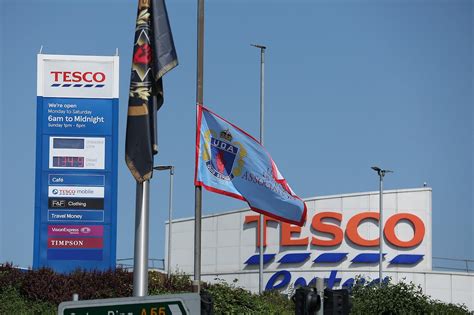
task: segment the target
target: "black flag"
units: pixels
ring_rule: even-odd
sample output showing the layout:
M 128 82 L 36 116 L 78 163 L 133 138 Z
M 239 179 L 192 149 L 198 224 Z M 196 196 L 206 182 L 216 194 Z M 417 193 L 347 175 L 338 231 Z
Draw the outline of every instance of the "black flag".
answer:
M 139 0 L 135 34 L 130 87 L 127 124 L 125 157 L 127 165 L 135 179 L 140 183 L 151 178 L 153 169 L 153 156 L 158 152 L 157 139 L 157 125 L 156 115 L 164 101 L 162 79 L 163 75 L 178 65 L 177 55 L 175 49 L 164 0 Z

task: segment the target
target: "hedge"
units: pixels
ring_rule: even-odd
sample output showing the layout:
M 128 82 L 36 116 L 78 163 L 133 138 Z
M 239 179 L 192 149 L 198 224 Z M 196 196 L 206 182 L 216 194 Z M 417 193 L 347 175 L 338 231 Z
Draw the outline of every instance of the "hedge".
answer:
M 118 268 L 113 271 L 90 271 L 78 270 L 69 274 L 59 274 L 47 268 L 24 271 L 15 268 L 10 264 L 2 264 L 0 268 L 0 314 L 56 314 L 59 303 L 71 300 L 73 293 L 78 293 L 81 300 L 123 297 L 131 297 L 133 292 L 133 273 Z M 282 295 L 277 292 L 269 292 L 262 295 L 257 295 L 231 284 L 231 286 L 222 281 L 216 284 L 204 284 L 202 289 L 208 291 L 214 299 L 214 310 L 216 314 L 246 314 L 251 313 L 294 314 L 293 302 L 289 301 L 286 295 Z M 192 292 L 192 283 L 189 277 L 183 274 L 173 275 L 169 278 L 160 272 L 149 271 L 149 295 L 156 295 L 170 293 Z
M 119 268 L 113 271 L 90 271 L 78 270 L 69 274 L 60 274 L 46 268 L 25 271 L 15 268 L 10 264 L 0 264 L 0 314 L 56 314 L 59 303 L 71 300 L 73 293 L 78 293 L 81 300 L 123 297 L 132 297 L 133 285 L 133 274 L 125 270 Z M 387 283 L 380 287 L 372 283 L 367 284 L 357 281 L 351 291 L 352 301 L 352 313 L 357 314 L 469 314 L 469 310 L 464 305 L 445 303 L 432 299 L 423 293 L 420 287 L 412 283 Z M 216 278 L 216 284 L 205 283 L 202 289 L 208 292 L 213 298 L 215 314 L 295 314 L 295 308 L 293 302 L 284 294 L 274 291 L 266 292 L 261 295 L 255 294 L 238 286 L 237 280 L 230 284 Z M 149 271 L 149 295 L 156 295 L 170 293 L 192 292 L 192 283 L 189 277 L 183 274 L 173 275 L 169 278 L 160 272 Z

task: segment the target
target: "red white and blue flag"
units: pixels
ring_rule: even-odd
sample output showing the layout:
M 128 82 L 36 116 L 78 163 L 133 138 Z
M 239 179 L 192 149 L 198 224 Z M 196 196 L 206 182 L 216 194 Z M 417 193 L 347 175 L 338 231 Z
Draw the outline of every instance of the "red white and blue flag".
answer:
M 276 219 L 301 226 L 304 222 L 306 217 L 306 205 L 291 189 L 266 150 L 256 139 L 238 127 L 199 104 L 198 109 L 198 126 L 197 135 L 195 185 L 203 187 L 210 191 L 246 201 L 252 210 Z

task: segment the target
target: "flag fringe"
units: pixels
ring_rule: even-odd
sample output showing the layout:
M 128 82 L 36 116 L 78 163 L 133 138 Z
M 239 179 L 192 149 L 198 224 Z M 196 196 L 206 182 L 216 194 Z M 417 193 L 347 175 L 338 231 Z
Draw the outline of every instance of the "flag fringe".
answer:
M 134 165 L 133 161 L 130 159 L 128 155 L 126 155 L 126 163 L 133 176 L 138 183 L 143 183 L 143 182 L 151 179 L 152 175 L 152 171 L 149 172 L 142 176 L 141 175 Z
M 163 77 L 167 72 L 171 70 L 178 65 L 178 61 L 179 60 L 175 59 L 169 63 L 161 68 L 157 75 L 155 79 L 155 81 L 157 81 Z

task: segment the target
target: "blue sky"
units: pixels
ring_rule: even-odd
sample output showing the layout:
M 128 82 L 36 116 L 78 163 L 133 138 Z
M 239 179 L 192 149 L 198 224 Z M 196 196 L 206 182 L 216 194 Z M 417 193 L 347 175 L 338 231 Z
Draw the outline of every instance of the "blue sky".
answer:
M 294 190 L 302 197 L 377 190 L 379 181 L 370 166 L 377 165 L 395 170 L 384 182 L 387 189 L 420 187 L 426 181 L 433 190 L 433 256 L 474 259 L 473 134 L 474 113 L 473 108 L 473 2 L 468 0 L 419 1 L 332 1 L 208 0 L 206 4 L 204 104 L 257 137 L 259 130 L 259 51 L 248 44 L 260 43 L 268 46 L 266 57 L 266 95 L 265 146 Z M 42 44 L 44 54 L 63 54 L 113 55 L 118 47 L 120 56 L 120 112 L 118 240 L 117 258 L 133 257 L 135 183 L 124 163 L 124 153 L 127 100 L 137 2 L 128 0 L 4 1 L 0 3 L 0 93 L 1 99 L 0 150 L 0 261 L 11 261 L 22 266 L 31 266 L 33 247 L 36 98 L 36 56 Z M 159 153 L 155 163 L 176 165 L 174 209 L 177 218 L 194 216 L 194 172 L 196 45 L 196 1 L 174 0 L 167 4 L 180 65 L 165 77 L 165 104 L 159 113 Z M 167 218 L 168 174 L 162 173 L 154 175 L 151 186 L 150 258 L 163 258 L 164 222 Z M 213 213 L 247 206 L 243 202 L 203 192 L 203 213 Z

